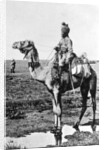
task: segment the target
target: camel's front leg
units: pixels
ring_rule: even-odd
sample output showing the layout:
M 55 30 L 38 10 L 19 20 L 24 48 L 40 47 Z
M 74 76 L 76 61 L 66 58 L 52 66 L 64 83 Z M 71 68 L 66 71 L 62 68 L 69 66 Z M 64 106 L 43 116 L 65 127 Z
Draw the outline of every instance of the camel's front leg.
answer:
M 54 88 L 53 95 L 54 95 L 53 102 L 53 111 L 55 115 L 55 129 L 61 131 L 61 119 L 62 113 L 61 100 L 61 95 L 58 89 L 56 88 Z

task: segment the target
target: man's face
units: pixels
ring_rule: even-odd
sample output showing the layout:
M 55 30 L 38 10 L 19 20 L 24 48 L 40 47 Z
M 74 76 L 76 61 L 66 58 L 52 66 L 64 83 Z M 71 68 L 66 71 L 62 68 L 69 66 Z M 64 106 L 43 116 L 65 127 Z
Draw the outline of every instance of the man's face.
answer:
M 61 31 L 61 37 L 64 38 L 68 36 L 68 33 Z

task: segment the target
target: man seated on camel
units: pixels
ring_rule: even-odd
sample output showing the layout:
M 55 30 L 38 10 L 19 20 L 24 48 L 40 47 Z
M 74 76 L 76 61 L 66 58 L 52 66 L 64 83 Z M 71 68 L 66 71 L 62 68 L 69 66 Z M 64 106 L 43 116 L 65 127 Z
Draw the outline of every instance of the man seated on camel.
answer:
M 58 44 L 54 49 L 56 50 L 55 59 L 55 63 L 59 63 L 57 62 L 58 60 L 57 56 L 58 58 L 58 55 L 57 55 L 59 51 L 60 51 L 63 56 L 64 54 L 64 57 L 66 57 L 68 53 L 69 53 L 69 54 L 73 52 L 73 45 L 72 41 L 69 36 L 70 29 L 68 25 L 68 23 L 67 25 L 64 21 L 62 24 L 61 31 L 61 37 L 62 37 Z
M 62 24 L 61 31 L 61 37 L 62 37 L 57 46 L 54 48 L 56 52 L 55 54 L 54 65 L 53 67 L 55 68 L 55 67 L 58 69 L 53 69 L 52 72 L 53 76 L 56 76 L 56 73 L 58 77 L 60 76 L 63 70 L 65 70 L 65 69 L 65 67 L 68 63 L 68 69 L 67 67 L 66 71 L 69 71 L 71 76 L 72 74 L 72 61 L 74 57 L 75 54 L 76 58 L 78 56 L 74 53 L 73 52 L 73 45 L 72 41 L 69 36 L 70 29 L 68 25 L 69 24 L 67 24 L 63 22 Z M 90 76 L 91 72 L 90 74 L 87 58 L 86 60 L 85 58 L 81 58 L 83 59 L 84 62 L 84 59 L 85 59 L 86 62 L 83 63 L 86 63 L 86 65 L 83 65 L 85 72 L 85 76 Z
M 60 75 L 65 66 L 65 64 L 70 64 L 70 58 L 70 54 L 73 53 L 73 45 L 72 41 L 69 36 L 70 30 L 69 26 L 64 21 L 61 26 L 61 39 L 58 44 L 54 49 L 56 51 L 54 61 L 54 67 L 56 67 L 63 66 L 61 67 L 60 67 L 60 71 L 58 72 L 56 72 Z M 71 72 L 71 71 L 70 67 L 68 70 Z M 68 57 L 69 59 L 67 59 Z M 68 60 L 68 62 L 66 61 Z M 61 55 L 58 55 L 59 54 Z

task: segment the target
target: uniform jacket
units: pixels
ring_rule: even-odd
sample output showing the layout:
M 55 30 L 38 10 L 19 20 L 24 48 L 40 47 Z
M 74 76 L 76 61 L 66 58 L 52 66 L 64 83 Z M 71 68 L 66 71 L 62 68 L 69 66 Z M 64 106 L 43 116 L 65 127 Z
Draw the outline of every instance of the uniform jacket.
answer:
M 60 50 L 64 53 L 68 52 L 71 53 L 73 52 L 73 45 L 72 40 L 68 37 L 64 37 L 66 38 L 62 38 L 59 42 L 57 46 L 59 47 L 59 51 Z

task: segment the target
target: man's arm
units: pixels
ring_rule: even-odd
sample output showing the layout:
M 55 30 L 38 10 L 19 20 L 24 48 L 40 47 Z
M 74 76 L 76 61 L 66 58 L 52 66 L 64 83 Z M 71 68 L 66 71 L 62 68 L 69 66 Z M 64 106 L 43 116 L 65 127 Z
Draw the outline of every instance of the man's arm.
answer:
M 68 51 L 71 53 L 73 53 L 73 43 L 71 39 L 69 39 L 68 42 Z
M 60 50 L 61 46 L 61 39 L 58 44 L 56 44 L 58 45 L 53 48 L 58 52 Z

